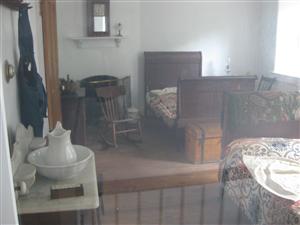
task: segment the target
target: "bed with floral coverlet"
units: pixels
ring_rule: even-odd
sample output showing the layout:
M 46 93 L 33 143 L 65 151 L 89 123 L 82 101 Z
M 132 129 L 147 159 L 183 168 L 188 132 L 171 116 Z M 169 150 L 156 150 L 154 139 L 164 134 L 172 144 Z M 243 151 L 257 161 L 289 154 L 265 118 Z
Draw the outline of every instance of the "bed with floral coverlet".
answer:
M 153 90 L 147 93 L 147 103 L 150 107 L 152 111 L 157 115 L 155 116 L 162 118 L 165 123 L 170 127 L 174 125 L 176 117 L 177 103 L 177 87 L 171 87 L 169 88 L 160 89 L 156 90 Z
M 257 157 L 257 159 L 285 159 L 294 162 L 300 167 L 300 139 L 287 138 L 290 134 L 281 133 L 286 138 L 276 135 L 272 138 L 272 134 L 279 134 L 279 126 L 275 132 L 272 128 L 276 127 L 277 122 L 288 122 L 299 127 L 300 97 L 300 92 L 294 92 L 285 93 L 281 92 L 252 92 L 250 93 L 235 93 L 227 94 L 225 102 L 227 108 L 224 112 L 224 119 L 223 126 L 224 132 L 229 132 L 231 137 L 235 137 L 235 140 L 223 148 L 223 158 L 220 169 L 220 179 L 223 189 L 223 193 L 229 196 L 249 218 L 253 224 L 300 224 L 300 198 L 292 200 L 276 194 L 261 184 L 245 164 L 245 157 Z M 291 132 L 291 136 L 299 136 L 295 130 Z M 294 185 L 299 185 L 300 181 L 295 179 Z M 270 130 L 266 128 L 266 124 L 270 125 Z M 248 132 L 250 128 L 251 127 L 252 134 Z M 263 125 L 263 129 L 259 128 Z M 256 133 L 260 133 L 261 137 Z M 265 135 L 262 134 L 262 129 Z
M 224 185 L 224 190 L 244 212 L 254 224 L 300 224 L 300 215 L 296 214 L 297 202 L 282 198 L 275 195 L 264 188 L 252 178 L 252 176 L 243 162 L 243 155 L 264 156 L 280 156 L 286 158 L 297 160 L 300 160 L 300 140 L 295 139 L 267 138 L 262 138 L 258 139 L 238 139 L 227 146 L 226 153 L 226 157 L 222 164 L 222 168 L 221 180 Z

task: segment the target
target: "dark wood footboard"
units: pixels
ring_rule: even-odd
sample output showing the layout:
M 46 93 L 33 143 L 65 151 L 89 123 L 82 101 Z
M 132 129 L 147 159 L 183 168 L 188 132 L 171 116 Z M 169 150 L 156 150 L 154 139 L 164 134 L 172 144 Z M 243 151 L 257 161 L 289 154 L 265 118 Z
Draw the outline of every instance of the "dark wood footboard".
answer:
M 294 139 L 300 138 L 300 121 L 280 121 L 275 123 L 269 122 L 262 122 L 258 124 L 250 124 L 246 126 L 242 126 L 234 129 L 229 129 L 226 125 L 223 129 L 223 135 L 222 146 L 224 147 L 234 140 L 240 138 L 250 138 L 267 137 L 271 137 L 292 138 L 296 138 Z
M 231 91 L 250 91 L 254 90 L 255 86 L 256 76 L 219 76 L 215 77 L 205 77 L 197 79 L 183 79 L 178 81 L 177 118 L 177 127 L 184 127 L 188 123 L 192 121 L 205 122 L 220 122 L 221 118 L 221 114 L 223 107 L 223 98 L 224 92 Z

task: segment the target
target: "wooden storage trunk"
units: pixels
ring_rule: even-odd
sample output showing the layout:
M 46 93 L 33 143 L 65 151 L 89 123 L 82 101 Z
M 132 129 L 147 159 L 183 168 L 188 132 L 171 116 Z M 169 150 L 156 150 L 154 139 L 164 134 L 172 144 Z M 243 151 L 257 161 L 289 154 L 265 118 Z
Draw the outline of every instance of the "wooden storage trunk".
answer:
M 222 131 L 219 123 L 213 122 L 211 123 L 202 123 L 188 124 L 185 129 L 185 150 L 187 159 L 191 162 L 196 163 L 203 163 L 212 162 L 220 160 L 221 152 L 221 147 Z

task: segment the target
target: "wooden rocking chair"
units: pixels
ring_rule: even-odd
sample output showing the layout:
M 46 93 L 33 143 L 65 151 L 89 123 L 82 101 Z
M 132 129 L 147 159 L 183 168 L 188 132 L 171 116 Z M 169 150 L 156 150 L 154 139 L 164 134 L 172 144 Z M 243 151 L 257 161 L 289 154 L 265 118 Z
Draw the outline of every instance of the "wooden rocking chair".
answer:
M 125 90 L 124 86 L 110 86 L 108 87 L 96 88 L 97 97 L 99 98 L 101 109 L 103 116 L 102 124 L 100 131 L 100 133 L 103 139 L 107 144 L 112 146 L 117 147 L 117 135 L 122 134 L 126 134 L 127 138 L 130 133 L 134 133 L 138 134 L 140 141 L 142 136 L 141 125 L 140 119 L 135 119 L 127 117 L 127 109 L 125 99 Z

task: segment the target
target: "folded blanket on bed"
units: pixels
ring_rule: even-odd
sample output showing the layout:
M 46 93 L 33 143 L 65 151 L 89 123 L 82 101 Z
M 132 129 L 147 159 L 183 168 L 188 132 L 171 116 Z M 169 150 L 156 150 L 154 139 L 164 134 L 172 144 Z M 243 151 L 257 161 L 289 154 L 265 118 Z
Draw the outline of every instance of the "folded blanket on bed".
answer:
M 169 87 L 171 88 L 167 88 L 159 90 L 151 90 L 151 91 L 147 93 L 147 102 L 155 114 L 159 117 L 163 118 L 167 125 L 172 126 L 176 118 L 177 96 L 177 88 L 175 87 Z

